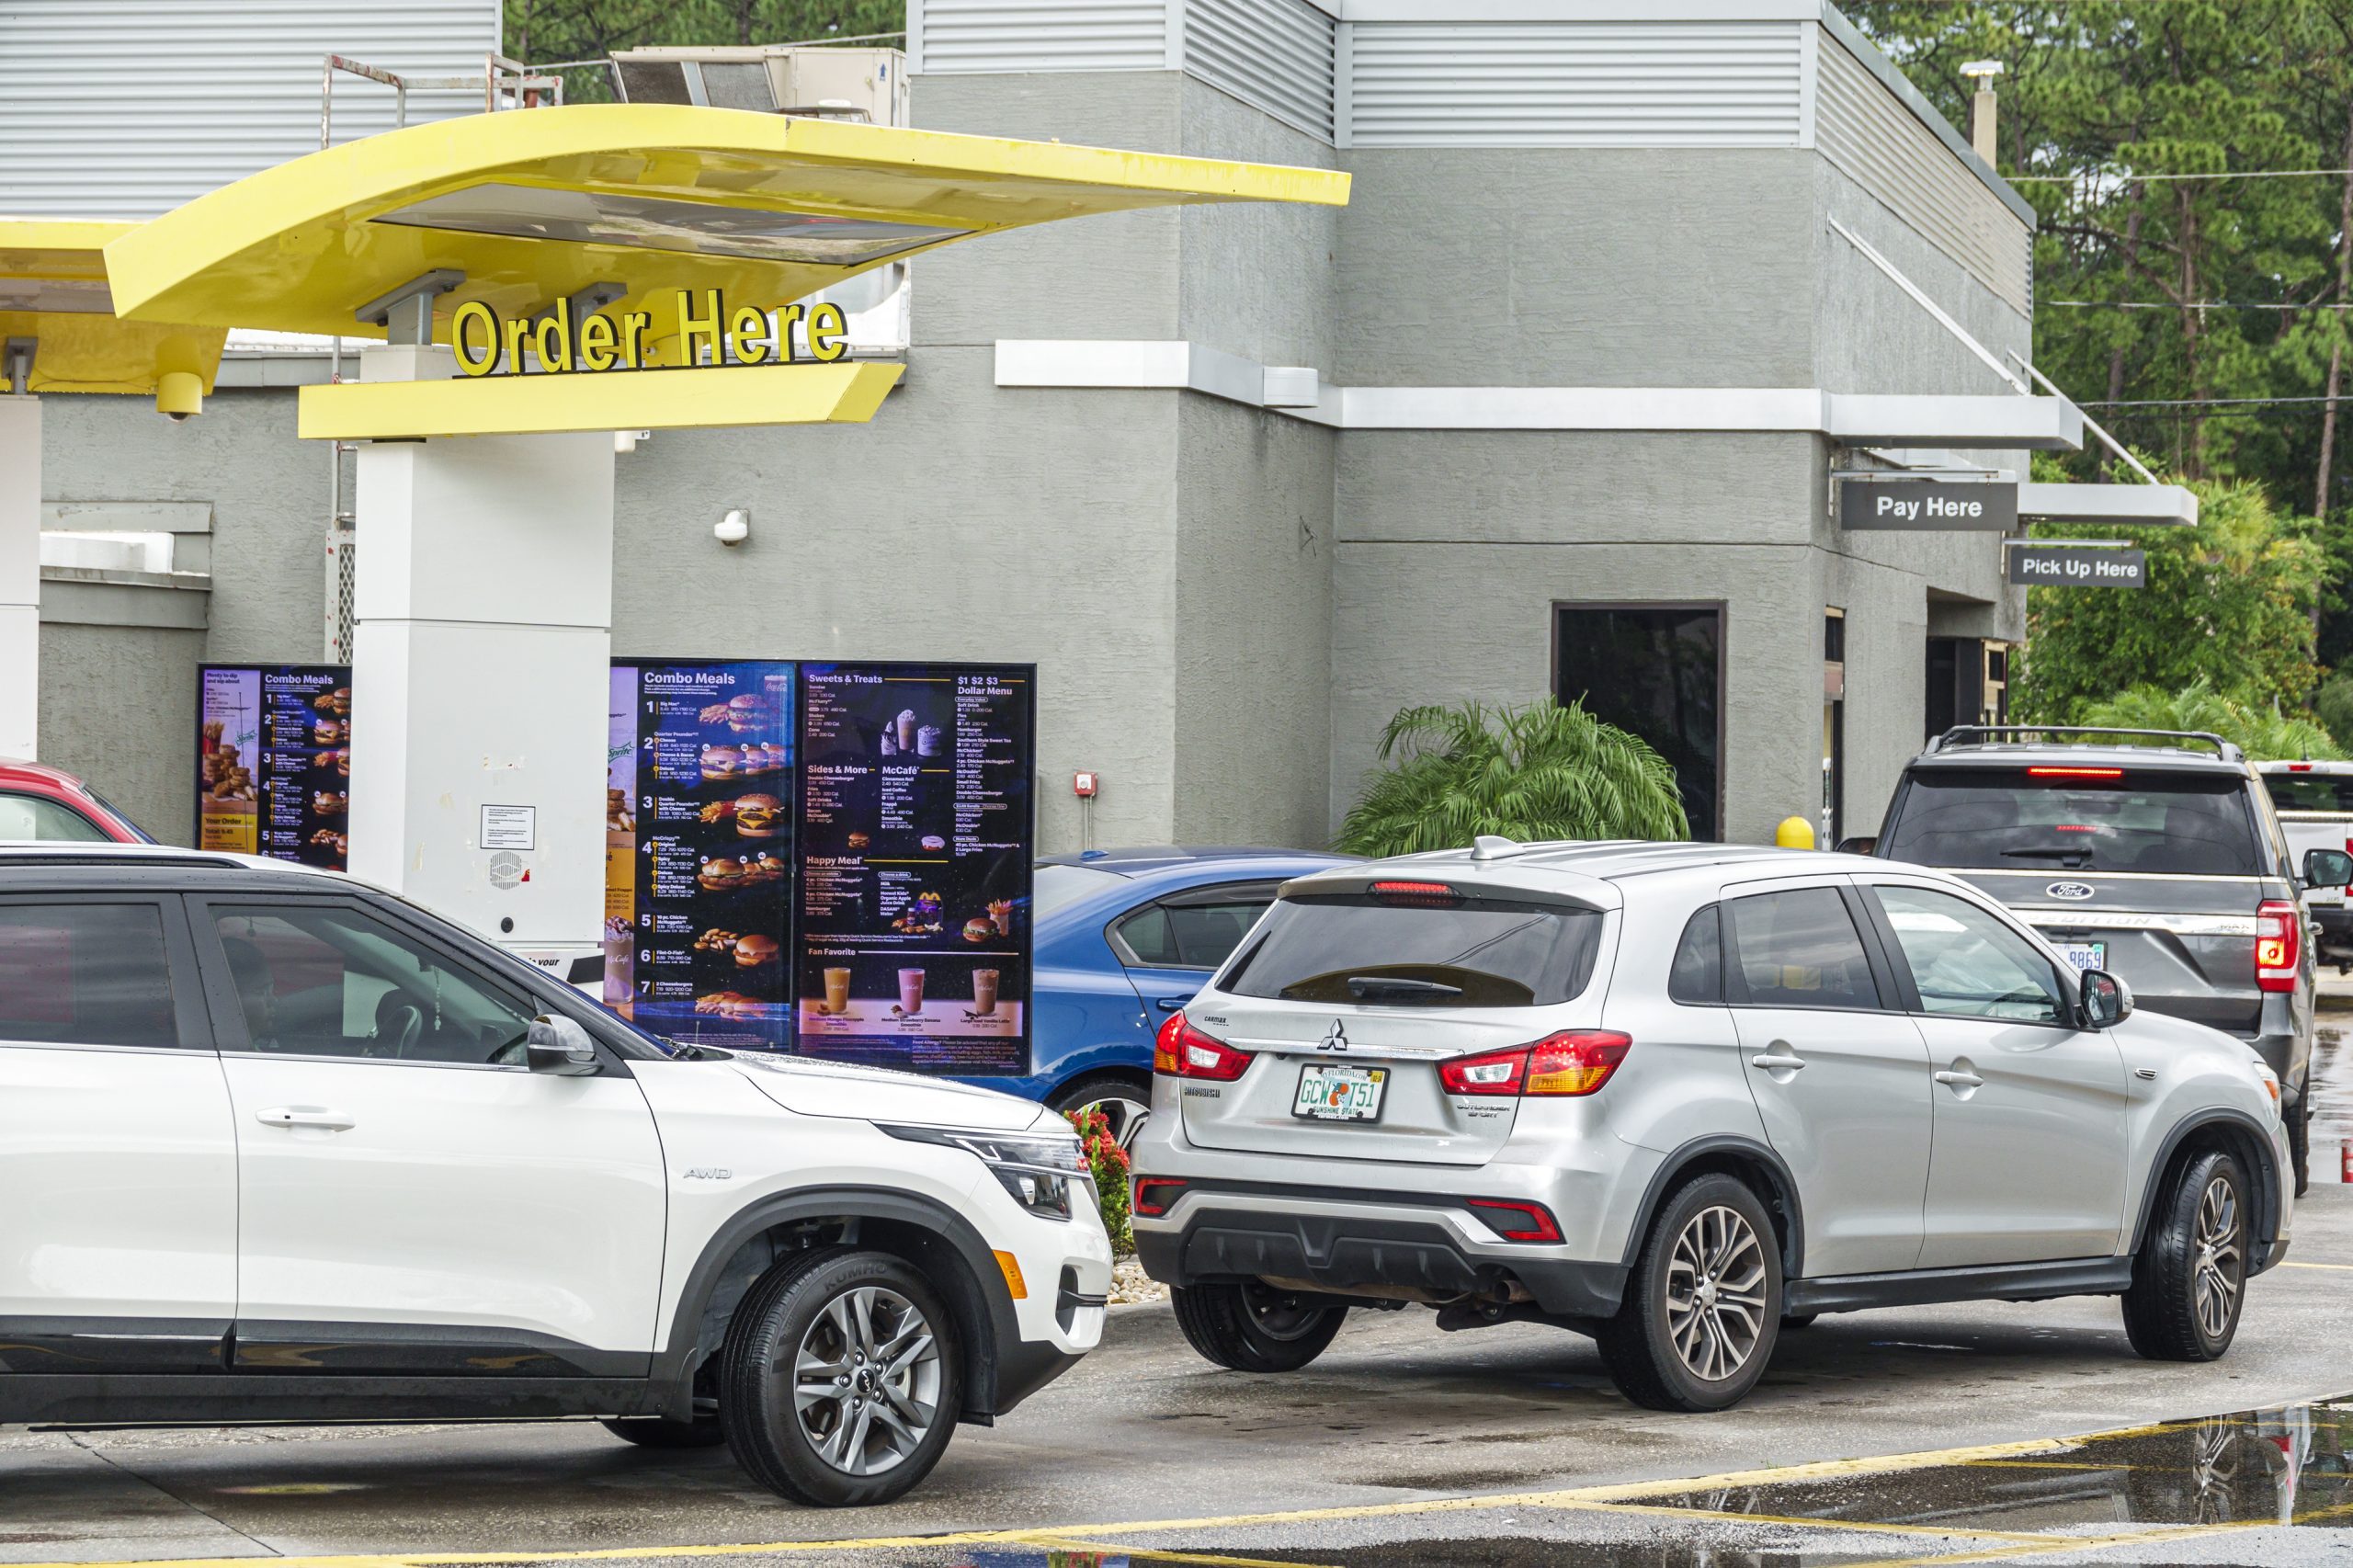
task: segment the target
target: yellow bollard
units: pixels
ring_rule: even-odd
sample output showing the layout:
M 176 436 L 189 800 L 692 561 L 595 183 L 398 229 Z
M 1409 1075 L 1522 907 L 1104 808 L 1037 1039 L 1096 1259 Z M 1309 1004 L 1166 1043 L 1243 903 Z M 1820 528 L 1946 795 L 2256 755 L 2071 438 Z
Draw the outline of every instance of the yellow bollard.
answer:
M 1776 828 L 1775 843 L 1778 847 L 1810 850 L 1816 847 L 1816 837 L 1813 826 L 1805 816 L 1792 815 L 1782 820 Z

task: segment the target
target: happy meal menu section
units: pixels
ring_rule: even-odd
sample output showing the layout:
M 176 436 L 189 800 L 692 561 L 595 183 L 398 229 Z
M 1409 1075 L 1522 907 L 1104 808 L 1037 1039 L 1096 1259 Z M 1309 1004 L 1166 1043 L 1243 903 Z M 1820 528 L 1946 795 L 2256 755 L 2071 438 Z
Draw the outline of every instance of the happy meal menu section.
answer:
M 788 946 L 792 862 L 792 666 L 770 661 L 727 664 L 646 663 L 614 666 L 609 710 L 605 1001 L 642 1028 L 675 1040 L 738 1049 L 783 1050 L 791 1039 Z
M 799 686 L 801 756 L 798 1045 L 800 1053 L 925 1072 L 1018 1074 L 1027 1073 L 1033 676 L 1028 666 L 802 665 Z

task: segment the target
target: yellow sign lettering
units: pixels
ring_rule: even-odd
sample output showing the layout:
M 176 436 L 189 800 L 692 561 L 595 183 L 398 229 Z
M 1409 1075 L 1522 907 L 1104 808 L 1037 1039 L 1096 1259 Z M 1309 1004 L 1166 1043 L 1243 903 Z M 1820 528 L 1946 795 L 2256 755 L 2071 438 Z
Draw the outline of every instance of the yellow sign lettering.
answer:
M 689 367 L 702 363 L 697 340 L 708 347 L 711 362 L 719 363 L 722 354 L 722 324 L 723 303 L 719 289 L 702 290 L 708 313 L 700 318 L 693 314 L 691 290 L 681 290 L 676 292 L 677 335 L 682 362 Z
M 767 340 L 767 320 L 762 312 L 750 306 L 737 308 L 733 315 L 728 343 L 738 363 L 752 365 L 763 364 L 768 357 L 769 346 Z
M 530 333 L 530 323 L 527 320 L 518 318 L 506 321 L 503 324 L 504 347 L 507 374 L 523 374 L 523 351 Z
M 494 312 L 484 302 L 473 300 L 459 306 L 453 316 L 450 328 L 451 343 L 460 372 L 469 377 L 480 377 L 494 369 L 499 360 L 499 321 Z M 469 324 L 478 328 L 479 348 L 470 343 Z
M 821 301 L 809 308 L 807 315 L 807 336 L 812 358 L 823 364 L 840 360 L 847 351 L 846 315 L 840 306 L 830 301 Z
M 621 352 L 624 365 L 631 369 L 641 369 L 646 361 L 644 337 L 650 328 L 651 312 L 632 311 L 624 313 L 621 333 Z
M 602 371 L 612 369 L 616 359 L 615 349 L 616 336 L 613 320 L 600 313 L 592 313 L 583 320 L 579 333 L 578 357 L 580 367 L 587 371 Z
M 574 366 L 570 298 L 558 299 L 538 321 L 534 336 L 534 349 L 541 371 L 570 371 Z

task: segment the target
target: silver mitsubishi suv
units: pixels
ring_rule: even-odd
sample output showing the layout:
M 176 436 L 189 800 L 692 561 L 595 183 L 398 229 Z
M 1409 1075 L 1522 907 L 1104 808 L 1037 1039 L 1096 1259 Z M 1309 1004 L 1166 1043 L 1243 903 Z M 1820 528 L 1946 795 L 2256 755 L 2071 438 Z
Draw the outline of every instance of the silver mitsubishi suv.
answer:
M 2211 1360 L 2232 1342 L 2248 1281 L 2285 1254 L 2293 1203 L 2276 1077 L 2245 1041 L 2192 1022 L 2141 1011 L 2113 976 L 2078 971 L 2003 906 L 1960 878 L 1880 859 L 1711 845 L 1535 844 L 1485 837 L 1474 847 L 1339 869 L 1292 881 L 1219 974 L 1159 1035 L 1152 1111 L 1132 1144 L 1134 1233 L 1145 1270 L 1171 1287 L 1178 1323 L 1197 1351 L 1226 1368 L 1270 1373 L 1305 1367 L 1333 1341 L 1349 1308 L 1435 1307 L 1441 1330 L 1533 1320 L 1593 1335 L 1627 1397 L 1654 1409 L 1729 1407 L 1756 1383 L 1781 1332 L 1825 1312 L 1967 1300 L 2119 1294 L 2131 1345 L 2152 1359 Z

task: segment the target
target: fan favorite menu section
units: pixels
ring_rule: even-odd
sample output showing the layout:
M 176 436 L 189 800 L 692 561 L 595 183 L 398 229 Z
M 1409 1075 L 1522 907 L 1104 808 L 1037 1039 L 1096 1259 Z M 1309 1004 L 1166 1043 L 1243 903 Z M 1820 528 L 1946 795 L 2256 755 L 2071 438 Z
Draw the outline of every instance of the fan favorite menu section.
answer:
M 639 661 L 613 667 L 609 705 L 604 1001 L 643 1028 L 675 1040 L 739 1049 L 784 1050 L 791 1041 L 791 1014 L 788 953 L 792 858 L 792 665 L 772 662 L 699 663 Z
M 1032 666 L 802 664 L 799 682 L 801 774 L 797 1048 L 803 1054 L 930 1073 L 1019 1075 L 1028 1072 L 1034 697 Z
M 200 847 L 267 856 L 341 870 L 347 869 L 352 674 L 347 665 L 204 665 L 200 672 L 198 785 Z

